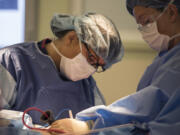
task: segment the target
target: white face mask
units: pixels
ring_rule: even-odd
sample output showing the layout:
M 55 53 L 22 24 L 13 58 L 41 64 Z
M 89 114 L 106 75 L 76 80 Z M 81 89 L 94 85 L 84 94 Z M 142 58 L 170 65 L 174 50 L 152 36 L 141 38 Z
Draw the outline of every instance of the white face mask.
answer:
M 179 36 L 180 36 L 180 34 L 179 33 L 171 37 L 167 36 L 169 35 L 160 34 L 158 31 L 157 25 L 157 21 L 165 12 L 168 8 L 168 5 L 159 16 L 157 16 L 154 22 L 147 25 L 143 26 L 140 24 L 138 24 L 138 29 L 142 35 L 142 37 L 148 44 L 151 48 L 159 52 L 161 51 L 168 50 L 169 44 L 170 41 L 175 38 Z M 172 0 L 168 3 L 170 4 L 174 2 L 174 0 Z
M 169 45 L 169 42 L 171 38 L 169 36 L 165 35 L 159 33 L 158 30 L 156 21 L 154 22 L 149 24 L 145 26 L 140 26 L 140 24 L 138 29 L 142 35 L 142 37 L 148 44 L 151 48 L 159 52 L 162 51 L 167 50 Z
M 71 59 L 66 57 L 62 55 L 56 47 L 52 41 L 51 44 L 55 50 L 61 57 L 60 68 L 60 72 L 69 79 L 73 81 L 76 81 L 87 78 L 94 73 L 95 73 L 96 69 L 91 65 L 88 62 L 85 57 L 82 53 L 82 51 L 81 42 L 80 45 L 81 52 L 73 58 Z

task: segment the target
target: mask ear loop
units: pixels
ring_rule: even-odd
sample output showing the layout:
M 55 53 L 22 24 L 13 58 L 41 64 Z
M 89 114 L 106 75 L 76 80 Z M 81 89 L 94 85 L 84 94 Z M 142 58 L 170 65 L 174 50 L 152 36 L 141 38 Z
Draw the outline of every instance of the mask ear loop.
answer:
M 157 16 L 154 20 L 155 21 L 157 21 L 166 11 L 168 9 L 168 5 L 173 3 L 174 1 L 175 0 L 171 0 L 167 5 L 162 12 L 163 13 L 159 13 L 161 14 Z
M 174 41 L 174 39 L 180 36 L 180 33 L 176 34 L 174 36 L 170 37 L 169 45 L 168 48 L 171 46 Z
M 81 53 L 82 53 L 82 43 L 80 39 L 79 40 L 79 44 Z
M 172 40 L 180 36 L 180 33 L 179 33 L 177 34 L 176 34 L 169 39 Z
M 62 57 L 66 57 L 63 55 L 62 54 L 59 50 L 58 50 L 53 41 L 50 43 L 56 52 L 57 53 Z

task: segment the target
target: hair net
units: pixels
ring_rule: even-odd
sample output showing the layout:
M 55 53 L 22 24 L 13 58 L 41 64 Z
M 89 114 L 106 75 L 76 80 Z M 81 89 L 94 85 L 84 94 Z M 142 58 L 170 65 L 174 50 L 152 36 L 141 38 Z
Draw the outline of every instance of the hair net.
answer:
M 138 5 L 141 6 L 149 7 L 159 9 L 157 8 L 162 8 L 166 7 L 171 1 L 175 6 L 176 4 L 176 6 L 180 11 L 180 0 L 126 0 L 126 3 L 127 9 L 132 16 L 133 14 L 133 8 Z
M 119 34 L 118 30 L 110 19 L 102 15 L 94 13 L 89 13 L 81 16 L 55 15 L 52 20 L 51 23 L 51 28 L 53 33 L 58 37 L 58 33 L 68 30 L 74 30 L 77 34 L 78 38 L 83 42 L 87 44 L 90 48 L 92 48 L 94 52 L 105 60 L 106 64 L 104 67 L 106 69 L 110 67 L 113 64 L 119 61 L 120 61 L 123 56 L 124 51 Z

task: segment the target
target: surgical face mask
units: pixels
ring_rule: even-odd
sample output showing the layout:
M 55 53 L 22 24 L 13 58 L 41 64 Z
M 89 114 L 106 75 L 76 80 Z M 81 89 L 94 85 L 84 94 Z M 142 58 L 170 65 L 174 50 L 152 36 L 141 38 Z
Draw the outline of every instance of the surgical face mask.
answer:
M 157 20 L 164 14 L 168 7 L 168 6 L 166 7 L 165 8 L 162 13 L 155 18 L 153 23 L 149 23 L 149 24 L 143 26 L 140 24 L 138 24 L 138 29 L 142 35 L 142 37 L 148 44 L 151 48 L 159 52 L 161 51 L 168 50 L 170 40 L 171 40 L 176 37 L 176 35 L 172 37 L 167 36 L 169 35 L 160 34 L 158 31 L 157 24 Z M 169 4 L 173 3 L 174 0 L 171 0 Z
M 169 36 L 165 35 L 159 33 L 158 30 L 156 21 L 154 22 L 149 24 L 145 26 L 143 26 L 139 25 L 138 29 L 142 35 L 142 37 L 148 44 L 151 48 L 159 52 L 162 51 L 167 50 L 169 45 L 169 42 L 171 38 Z
M 82 53 L 82 50 L 81 43 L 80 41 L 80 46 L 81 52 L 73 58 L 71 59 L 66 57 L 62 55 L 56 47 L 52 41 L 51 44 L 55 50 L 61 57 L 60 68 L 59 66 L 60 70 L 60 71 L 64 76 L 73 81 L 76 81 L 87 78 L 95 72 L 96 70 L 93 66 L 89 64 L 85 57 Z

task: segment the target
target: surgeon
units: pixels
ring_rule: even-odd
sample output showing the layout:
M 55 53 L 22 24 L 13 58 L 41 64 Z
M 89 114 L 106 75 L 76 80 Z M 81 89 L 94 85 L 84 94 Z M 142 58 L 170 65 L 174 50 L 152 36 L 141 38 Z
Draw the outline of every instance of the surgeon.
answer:
M 80 122 L 79 126 L 81 127 L 84 126 L 86 130 L 88 128 L 84 125 L 89 126 L 89 130 L 126 124 L 130 123 L 132 126 L 132 130 L 129 130 L 129 126 L 124 126 L 124 128 L 111 128 L 111 132 L 106 133 L 107 129 L 102 133 L 100 133 L 101 135 L 106 134 L 119 134 L 121 133 L 127 135 L 137 134 L 138 135 L 169 135 L 171 134 L 176 135 L 180 134 L 180 63 L 180 1 L 178 0 L 126 0 L 128 12 L 133 16 L 137 23 L 138 29 L 142 35 L 142 37 L 147 43 L 151 48 L 158 52 L 157 56 L 152 63 L 146 70 L 140 81 L 136 92 L 115 102 L 108 106 L 101 105 L 90 108 L 80 112 L 76 115 L 76 119 L 67 119 L 56 121 L 52 127 L 57 126 L 68 125 L 63 129 L 65 130 L 73 132 L 78 132 L 77 128 L 73 128 L 79 124 L 76 123 Z
M 53 40 L 51 39 L 45 39 L 39 42 L 30 42 L 13 45 L 0 50 L 0 89 L 2 96 L 2 103 L 3 109 L 8 109 L 22 111 L 30 107 L 35 107 L 45 111 L 46 110 L 50 110 L 55 118 L 64 110 L 71 109 L 74 115 L 78 112 L 94 105 L 105 104 L 103 97 L 98 88 L 95 81 L 92 76 L 96 72 L 102 72 L 109 68 L 114 64 L 120 61 L 123 55 L 123 48 L 119 34 L 117 29 L 111 20 L 101 14 L 91 13 L 79 16 L 75 16 L 56 14 L 52 19 L 51 26 L 52 31 L 57 38 Z M 39 120 L 41 113 L 34 111 L 29 112 L 34 124 L 41 124 Z M 68 117 L 68 113 L 63 113 L 59 118 Z

